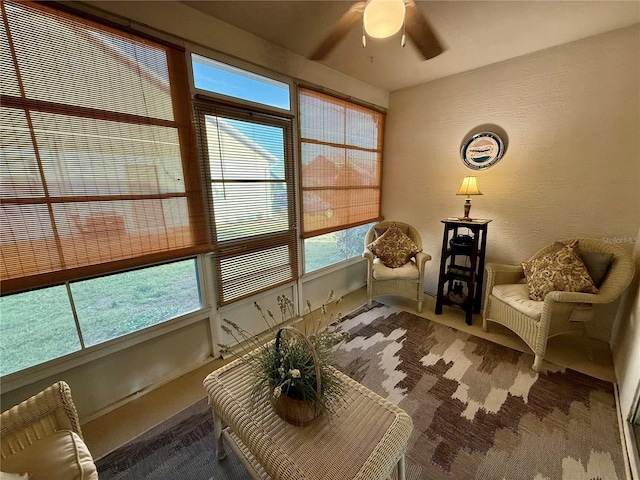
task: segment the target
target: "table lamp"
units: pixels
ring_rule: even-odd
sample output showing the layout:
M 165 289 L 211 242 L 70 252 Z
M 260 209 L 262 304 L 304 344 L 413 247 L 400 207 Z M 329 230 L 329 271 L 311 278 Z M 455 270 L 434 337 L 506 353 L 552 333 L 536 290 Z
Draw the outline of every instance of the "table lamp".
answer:
M 465 201 L 464 208 L 464 217 L 458 219 L 462 220 L 472 220 L 469 216 L 471 205 L 471 195 L 483 195 L 479 190 L 477 176 L 466 176 L 463 180 L 462 185 L 456 195 L 466 195 L 467 197 Z

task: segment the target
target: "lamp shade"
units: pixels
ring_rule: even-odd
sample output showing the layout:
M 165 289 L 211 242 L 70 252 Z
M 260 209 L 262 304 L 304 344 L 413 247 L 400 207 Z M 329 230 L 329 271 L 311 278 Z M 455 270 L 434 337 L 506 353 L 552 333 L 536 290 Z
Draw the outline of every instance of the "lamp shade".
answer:
M 456 195 L 483 195 L 479 190 L 478 184 L 478 180 L 476 176 L 468 176 L 464 178 L 462 184 Z
M 392 36 L 400 30 L 404 22 L 405 14 L 405 5 L 403 0 L 370 0 L 365 7 L 363 18 L 364 28 L 367 34 L 374 38 L 386 38 Z

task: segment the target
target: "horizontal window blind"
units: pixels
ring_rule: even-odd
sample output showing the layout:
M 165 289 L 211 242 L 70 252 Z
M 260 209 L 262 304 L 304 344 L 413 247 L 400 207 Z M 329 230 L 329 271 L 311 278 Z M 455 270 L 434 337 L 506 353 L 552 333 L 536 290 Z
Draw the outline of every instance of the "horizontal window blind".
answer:
M 303 236 L 307 238 L 363 224 L 381 219 L 380 203 L 384 122 L 384 113 L 330 95 L 305 88 L 299 88 L 299 107 L 301 154 L 301 178 L 303 226 Z
M 298 258 L 295 218 L 296 208 L 294 184 L 292 132 L 292 120 L 223 105 L 204 102 L 196 104 L 198 140 L 203 173 L 208 189 L 207 195 L 211 221 L 211 234 L 214 240 L 214 253 L 213 258 L 219 305 L 225 305 L 296 279 Z
M 36 3 L 1 2 L 0 49 L 1 72 L 0 77 L 0 239 L 2 294 L 190 255 L 209 249 L 203 198 L 190 115 L 189 96 L 184 50 L 154 43 Z

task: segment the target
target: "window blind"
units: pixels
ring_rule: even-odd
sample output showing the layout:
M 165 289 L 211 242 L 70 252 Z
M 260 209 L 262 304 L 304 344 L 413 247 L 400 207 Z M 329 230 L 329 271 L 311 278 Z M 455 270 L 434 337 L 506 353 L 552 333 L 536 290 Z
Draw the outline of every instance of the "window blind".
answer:
M 204 177 L 208 188 L 207 196 L 210 213 L 214 252 L 213 259 L 219 306 L 225 305 L 288 282 L 297 279 L 298 261 L 296 227 L 296 206 L 294 185 L 292 123 L 289 119 L 223 105 L 203 102 L 196 105 L 198 140 Z
M 0 31 L 0 144 L 0 240 L 2 293 L 9 293 L 198 253 L 209 249 L 202 191 L 190 117 L 190 105 L 184 51 L 144 39 L 38 4 L 3 1 Z
M 300 87 L 299 92 L 299 104 L 301 159 L 301 174 L 303 237 L 308 238 L 382 219 L 380 207 L 384 113 L 323 93 Z

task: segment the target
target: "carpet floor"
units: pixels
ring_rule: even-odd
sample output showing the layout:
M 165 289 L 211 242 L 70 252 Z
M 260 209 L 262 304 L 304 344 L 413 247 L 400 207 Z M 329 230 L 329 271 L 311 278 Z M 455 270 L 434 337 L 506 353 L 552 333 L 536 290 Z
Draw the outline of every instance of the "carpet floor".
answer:
M 206 399 L 203 399 L 100 459 L 96 463 L 100 480 L 251 480 L 251 478 L 236 456 L 228 449 L 227 458 L 222 462 L 217 461 L 212 416 Z
M 407 449 L 407 480 L 440 479 L 621 480 L 626 477 L 614 396 L 614 384 L 545 362 L 540 374 L 531 371 L 532 356 L 487 341 L 394 308 L 375 303 L 370 307 L 364 307 L 345 317 L 340 327 L 351 335 L 337 350 L 337 364 L 342 371 L 408 412 L 414 421 L 414 430 Z M 101 480 L 118 479 L 246 479 L 248 475 L 229 448 L 227 458 L 221 462 L 216 459 L 210 411 L 203 400 L 96 462 Z

